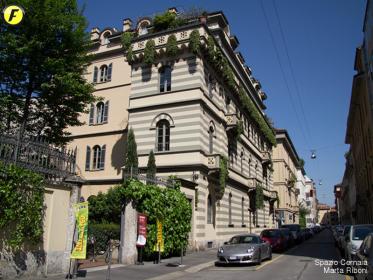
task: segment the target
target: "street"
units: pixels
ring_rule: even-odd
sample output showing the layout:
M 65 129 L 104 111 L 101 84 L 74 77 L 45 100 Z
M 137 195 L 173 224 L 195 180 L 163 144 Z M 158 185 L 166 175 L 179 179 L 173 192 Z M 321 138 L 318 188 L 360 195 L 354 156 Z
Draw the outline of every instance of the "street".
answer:
M 269 279 L 345 279 L 344 275 L 334 273 L 329 269 L 329 273 L 324 273 L 324 268 L 327 272 L 328 268 L 337 268 L 336 266 L 324 265 L 316 265 L 316 263 L 323 264 L 327 261 L 338 261 L 339 255 L 334 245 L 334 241 L 330 231 L 327 229 L 312 238 L 282 254 L 274 254 L 272 260 L 264 262 L 260 266 L 238 267 L 212 267 L 202 271 L 194 275 L 186 275 L 180 279 L 247 279 L 247 278 L 260 280 Z
M 239 266 L 226 266 L 218 267 L 213 264 L 216 258 L 216 250 L 195 253 L 185 256 L 185 267 L 171 267 L 167 264 L 178 261 L 178 259 L 164 260 L 161 265 L 156 265 L 151 263 L 147 263 L 143 266 L 132 266 L 116 267 L 111 270 L 111 279 L 152 280 L 166 280 L 209 279 L 213 280 L 224 279 L 253 279 L 258 280 L 277 279 L 281 280 L 294 279 L 342 279 L 350 280 L 352 277 L 337 273 L 338 269 L 342 268 L 335 264 L 339 263 L 340 256 L 334 245 L 334 240 L 331 232 L 328 228 L 321 232 L 310 239 L 291 249 L 281 254 L 274 253 L 272 260 L 262 262 L 260 266 L 251 265 Z M 94 271 L 95 270 L 88 271 L 85 277 L 80 279 L 100 280 L 106 278 L 106 270 Z M 62 279 L 61 277 L 55 278 L 50 279 Z

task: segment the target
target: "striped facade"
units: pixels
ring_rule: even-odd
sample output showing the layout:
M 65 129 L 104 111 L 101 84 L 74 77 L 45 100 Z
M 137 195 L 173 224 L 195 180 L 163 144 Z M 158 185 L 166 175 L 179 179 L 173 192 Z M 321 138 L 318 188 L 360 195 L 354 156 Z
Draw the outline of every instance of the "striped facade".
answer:
M 95 83 L 95 94 L 101 97 L 110 104 L 107 124 L 89 125 L 90 113 L 81 115 L 81 120 L 87 124 L 78 128 L 71 128 L 71 146 L 79 148 L 77 164 L 80 168 L 80 174 L 87 182 L 82 188 L 82 196 L 86 198 L 99 192 L 107 190 L 121 181 L 126 133 L 131 127 L 135 135 L 140 168 L 146 168 L 149 152 L 154 150 L 157 168 L 157 177 L 166 178 L 170 175 L 175 175 L 182 179 L 182 190 L 190 201 L 193 209 L 192 228 L 189 238 L 190 247 L 200 249 L 221 244 L 235 234 L 252 232 L 260 233 L 262 229 L 275 227 L 275 206 L 272 172 L 263 169 L 266 153 L 271 153 L 271 147 L 249 115 L 242 107 L 237 95 L 229 90 L 220 76 L 202 56 L 197 56 L 189 52 L 188 45 L 189 36 L 194 29 L 200 30 L 202 44 L 206 42 L 208 36 L 214 36 L 235 72 L 235 81 L 246 88 L 247 93 L 262 114 L 265 107 L 262 100 L 264 95 L 258 87 L 258 83 L 251 75 L 251 71 L 244 64 L 242 56 L 234 52 L 232 36 L 226 33 L 229 28 L 224 22 L 225 17 L 221 12 L 209 16 L 208 25 L 198 23 L 173 30 L 164 31 L 160 34 L 149 34 L 137 37 L 132 44 L 136 61 L 130 65 L 123 56 L 120 40 L 121 33 L 109 28 L 101 32 L 97 28 L 91 31 L 95 61 L 88 67 L 86 78 L 90 81 L 94 79 L 94 69 L 105 63 L 112 63 L 111 81 Z M 84 167 L 87 162 L 86 148 L 97 144 L 106 148 L 105 168 L 101 170 L 88 170 Z M 157 58 L 151 67 L 142 63 L 140 58 L 146 42 L 150 38 L 156 42 Z M 223 156 L 228 159 L 229 175 L 223 196 L 219 195 L 221 187 L 219 181 L 219 161 Z M 180 52 L 176 58 L 167 57 L 163 45 L 172 33 L 176 36 Z M 169 149 L 159 151 L 159 122 L 169 124 Z M 162 68 L 166 66 L 171 68 L 171 90 L 162 92 L 160 88 Z M 264 190 L 264 208 L 255 210 L 253 195 L 258 183 L 262 183 Z M 244 130 L 237 141 L 232 134 L 232 126 L 228 121 L 229 117 L 243 122 Z M 106 31 L 111 34 L 105 37 Z

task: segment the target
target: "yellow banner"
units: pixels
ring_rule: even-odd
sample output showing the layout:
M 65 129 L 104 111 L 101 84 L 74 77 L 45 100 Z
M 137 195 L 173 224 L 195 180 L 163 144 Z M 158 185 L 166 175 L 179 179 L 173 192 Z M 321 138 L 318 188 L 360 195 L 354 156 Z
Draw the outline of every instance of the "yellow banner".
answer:
M 157 219 L 156 223 L 157 225 L 157 241 L 153 248 L 153 251 L 162 252 L 164 252 L 164 247 L 163 230 L 163 226 L 162 221 L 161 221 Z
M 86 257 L 87 240 L 88 230 L 88 202 L 82 202 L 84 203 L 80 203 L 73 205 L 76 219 L 76 226 L 78 230 L 78 239 L 76 243 L 76 245 L 71 254 L 70 258 L 77 259 L 85 259 Z

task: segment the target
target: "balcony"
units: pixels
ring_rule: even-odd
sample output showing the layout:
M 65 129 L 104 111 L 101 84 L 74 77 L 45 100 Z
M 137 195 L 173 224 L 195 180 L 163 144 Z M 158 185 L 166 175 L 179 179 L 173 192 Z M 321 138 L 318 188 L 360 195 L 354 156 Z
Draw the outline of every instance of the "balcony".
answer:
M 226 129 L 227 131 L 231 129 L 236 127 L 238 124 L 238 119 L 237 114 L 233 113 L 230 113 L 225 115 L 225 119 L 227 127 Z
M 209 173 L 213 173 L 219 171 L 220 165 L 220 155 L 216 154 L 215 155 L 211 155 L 207 156 L 207 166 L 209 170 Z

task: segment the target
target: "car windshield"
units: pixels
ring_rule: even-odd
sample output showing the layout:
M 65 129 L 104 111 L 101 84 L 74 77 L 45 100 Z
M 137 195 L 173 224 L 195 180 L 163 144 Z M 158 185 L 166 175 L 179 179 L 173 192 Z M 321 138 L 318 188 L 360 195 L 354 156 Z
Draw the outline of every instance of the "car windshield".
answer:
M 263 237 L 271 237 L 269 238 L 275 237 L 279 237 L 280 235 L 279 231 L 275 230 L 266 230 L 268 231 L 263 231 L 262 234 Z
M 259 243 L 259 238 L 255 236 L 235 236 L 234 238 L 233 236 L 229 242 L 229 244 L 248 244 Z
M 363 240 L 369 233 L 373 232 L 373 226 L 371 227 L 359 227 L 355 228 L 353 232 L 353 236 L 352 239 L 355 240 Z

